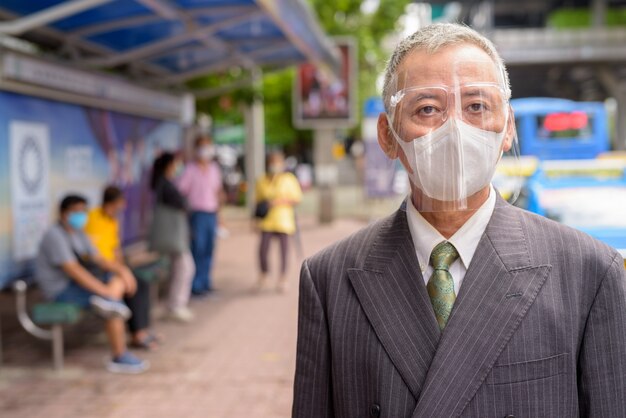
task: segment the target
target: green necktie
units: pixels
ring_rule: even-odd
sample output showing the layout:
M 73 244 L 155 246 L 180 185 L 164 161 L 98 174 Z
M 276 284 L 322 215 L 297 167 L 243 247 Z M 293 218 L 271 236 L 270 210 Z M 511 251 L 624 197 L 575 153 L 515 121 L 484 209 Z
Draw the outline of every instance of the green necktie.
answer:
M 433 250 L 430 257 L 430 262 L 434 269 L 428 283 L 427 288 L 439 327 L 443 331 L 449 318 L 456 297 L 454 289 L 454 281 L 448 269 L 459 256 L 458 252 L 452 244 L 444 240 L 436 246 Z

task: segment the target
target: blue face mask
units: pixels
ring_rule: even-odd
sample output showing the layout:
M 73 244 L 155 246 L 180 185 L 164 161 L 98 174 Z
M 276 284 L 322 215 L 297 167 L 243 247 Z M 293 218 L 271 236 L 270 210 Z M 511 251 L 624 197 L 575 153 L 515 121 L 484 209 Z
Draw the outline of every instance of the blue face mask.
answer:
M 83 230 L 88 220 L 88 216 L 86 212 L 73 212 L 69 214 L 67 222 L 74 230 Z

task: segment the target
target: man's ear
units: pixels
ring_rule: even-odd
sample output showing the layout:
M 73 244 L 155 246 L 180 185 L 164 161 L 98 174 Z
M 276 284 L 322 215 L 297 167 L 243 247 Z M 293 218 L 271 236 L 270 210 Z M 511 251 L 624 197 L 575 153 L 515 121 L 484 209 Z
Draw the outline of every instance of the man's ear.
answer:
M 379 145 L 388 158 L 393 159 L 391 160 L 398 158 L 398 145 L 394 138 L 392 133 L 390 129 L 388 119 L 386 113 L 380 113 L 378 118 L 377 129 L 377 136 Z
M 517 132 L 516 133 L 515 119 L 514 115 L 513 110 L 509 103 L 509 113 L 507 127 L 503 144 L 502 148 L 503 152 L 508 152 L 512 148 L 515 137 Z

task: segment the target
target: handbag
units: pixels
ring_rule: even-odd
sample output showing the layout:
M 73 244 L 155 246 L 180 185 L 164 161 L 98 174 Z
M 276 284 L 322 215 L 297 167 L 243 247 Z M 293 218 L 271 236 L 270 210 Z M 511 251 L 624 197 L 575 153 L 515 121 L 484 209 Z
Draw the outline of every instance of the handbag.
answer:
M 267 199 L 262 199 L 256 204 L 254 212 L 254 217 L 260 220 L 266 217 L 270 210 L 270 201 Z M 277 175 L 271 180 L 270 187 L 275 188 L 279 181 L 280 175 Z
M 189 250 L 190 240 L 189 224 L 186 212 L 180 209 L 172 207 L 161 202 L 162 186 L 157 189 L 157 201 L 154 208 L 153 216 L 149 234 L 149 250 L 164 254 L 179 254 Z
M 254 213 L 254 217 L 260 219 L 262 219 L 266 217 L 269 212 L 270 207 L 269 202 L 268 200 L 260 200 L 256 205 Z
M 149 246 L 151 251 L 155 251 L 164 254 L 179 254 L 188 250 L 190 238 L 188 220 L 184 211 L 170 207 L 161 203 L 157 203 L 155 207 L 149 237 Z

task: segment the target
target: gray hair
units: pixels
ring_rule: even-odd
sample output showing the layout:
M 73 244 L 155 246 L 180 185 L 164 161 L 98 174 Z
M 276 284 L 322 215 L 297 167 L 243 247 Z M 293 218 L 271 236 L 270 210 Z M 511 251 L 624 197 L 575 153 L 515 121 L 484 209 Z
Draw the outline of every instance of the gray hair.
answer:
M 492 42 L 484 36 L 467 26 L 454 23 L 436 23 L 424 27 L 404 39 L 397 45 L 386 66 L 384 75 L 383 98 L 385 110 L 390 112 L 390 100 L 395 91 L 391 91 L 393 79 L 401 62 L 410 52 L 420 49 L 432 54 L 444 47 L 451 45 L 466 43 L 474 45 L 486 52 L 492 59 L 503 75 L 504 88 L 507 100 L 511 95 L 509 76 L 503 61 Z

